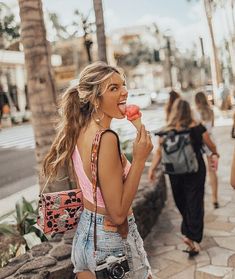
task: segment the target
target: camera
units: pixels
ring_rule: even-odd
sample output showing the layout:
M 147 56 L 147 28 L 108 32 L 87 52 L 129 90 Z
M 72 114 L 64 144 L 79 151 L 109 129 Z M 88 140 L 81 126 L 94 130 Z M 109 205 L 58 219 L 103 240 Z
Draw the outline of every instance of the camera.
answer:
M 98 263 L 98 264 L 95 271 L 96 277 L 98 279 L 120 279 L 125 278 L 125 275 L 129 272 L 129 268 L 127 258 L 125 255 L 121 254 L 116 257 L 114 256 L 109 256 L 103 261 Z

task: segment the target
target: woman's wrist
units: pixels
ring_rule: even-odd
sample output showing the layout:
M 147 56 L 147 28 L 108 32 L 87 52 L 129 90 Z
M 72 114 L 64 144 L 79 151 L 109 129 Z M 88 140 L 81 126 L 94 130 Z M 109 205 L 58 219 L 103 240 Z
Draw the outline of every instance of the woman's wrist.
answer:
M 149 170 L 155 171 L 156 170 L 156 166 L 151 165 L 149 168 Z
M 138 160 L 136 160 L 133 158 L 131 165 L 134 165 L 138 167 L 143 168 L 145 167 L 145 162 Z

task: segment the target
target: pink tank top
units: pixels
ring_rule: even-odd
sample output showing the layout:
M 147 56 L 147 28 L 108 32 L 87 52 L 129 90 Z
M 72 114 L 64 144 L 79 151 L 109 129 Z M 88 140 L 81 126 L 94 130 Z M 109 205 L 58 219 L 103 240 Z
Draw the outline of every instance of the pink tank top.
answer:
M 77 147 L 75 147 L 72 157 L 73 162 L 76 174 L 78 178 L 79 184 L 83 194 L 84 198 L 90 202 L 93 203 L 93 197 L 92 184 L 90 180 L 87 176 L 84 170 L 83 163 Z M 97 188 L 97 206 L 102 207 L 104 208 L 105 206 L 101 192 L 100 188 L 98 186 Z M 131 167 L 131 163 L 127 160 L 123 175 L 125 179 Z

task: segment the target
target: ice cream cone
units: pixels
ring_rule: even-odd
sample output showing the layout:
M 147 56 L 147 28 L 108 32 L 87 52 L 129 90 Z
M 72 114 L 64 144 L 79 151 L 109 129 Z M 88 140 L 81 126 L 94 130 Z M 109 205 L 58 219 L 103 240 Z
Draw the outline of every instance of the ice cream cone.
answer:
M 141 117 L 140 117 L 136 119 L 131 121 L 131 122 L 135 127 L 137 130 L 138 131 L 140 131 L 142 123 L 141 122 Z

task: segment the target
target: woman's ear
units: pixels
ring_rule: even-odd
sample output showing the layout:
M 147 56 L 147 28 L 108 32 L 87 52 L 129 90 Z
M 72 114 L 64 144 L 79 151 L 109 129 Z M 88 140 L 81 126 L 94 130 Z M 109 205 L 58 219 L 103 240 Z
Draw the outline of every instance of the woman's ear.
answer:
M 99 100 L 95 100 L 94 102 L 94 106 L 97 111 L 98 109 L 100 105 L 100 104 Z

